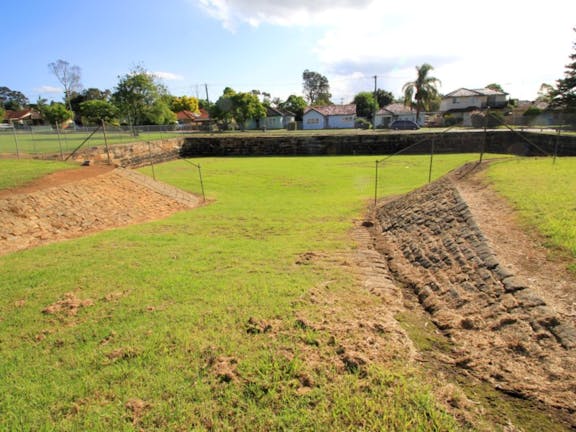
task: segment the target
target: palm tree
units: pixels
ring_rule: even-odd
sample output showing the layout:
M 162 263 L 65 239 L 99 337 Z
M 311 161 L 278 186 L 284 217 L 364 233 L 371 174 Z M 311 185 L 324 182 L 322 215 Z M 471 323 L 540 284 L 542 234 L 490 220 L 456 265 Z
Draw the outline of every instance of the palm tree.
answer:
M 412 107 L 416 109 L 416 120 L 418 121 L 420 112 L 423 110 L 428 110 L 431 102 L 438 98 L 439 93 L 436 87 L 437 85 L 441 84 L 440 80 L 434 77 L 428 76 L 429 72 L 434 69 L 430 64 L 426 63 L 420 66 L 416 66 L 417 74 L 417 80 L 404 84 L 402 89 L 404 93 L 404 104 Z

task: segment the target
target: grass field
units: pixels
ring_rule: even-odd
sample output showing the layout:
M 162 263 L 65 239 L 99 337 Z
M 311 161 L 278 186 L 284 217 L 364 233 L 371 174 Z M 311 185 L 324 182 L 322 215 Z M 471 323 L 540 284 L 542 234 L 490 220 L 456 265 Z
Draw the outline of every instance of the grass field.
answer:
M 66 155 L 73 151 L 90 135 L 90 132 L 79 132 L 69 131 L 63 132 L 59 135 L 55 132 L 39 132 L 19 131 L 15 134 L 11 131 L 0 131 L 0 153 L 11 154 L 21 153 L 36 154 L 57 154 L 61 152 Z M 107 133 L 107 139 L 109 145 L 165 139 L 179 136 L 178 132 L 141 132 L 136 138 L 127 132 L 116 132 L 112 131 Z M 86 148 L 98 146 L 103 146 L 105 142 L 103 134 L 99 131 L 93 135 L 91 139 L 85 144 Z
M 299 325 L 298 316 L 320 316 L 320 306 L 310 302 L 306 293 L 329 279 L 331 293 L 346 293 L 356 281 L 339 262 L 311 262 L 306 265 L 296 264 L 302 254 L 330 255 L 354 248 L 348 234 L 353 219 L 361 217 L 373 195 L 374 157 L 311 157 L 303 158 L 201 158 L 210 205 L 177 214 L 160 221 L 118 229 L 0 257 L 0 430 L 254 430 L 341 430 L 452 431 L 466 429 L 439 407 L 432 396 L 433 377 L 397 358 L 388 363 L 339 374 L 332 363 L 311 362 L 309 358 L 337 359 L 338 342 L 321 330 Z M 390 158 L 381 170 L 380 195 L 402 194 L 428 181 L 428 156 Z M 201 191 L 193 168 L 183 160 L 155 166 L 157 178 L 192 192 Z M 573 160 L 563 159 L 553 168 L 550 160 L 539 162 L 526 161 L 497 164 L 490 173 L 516 168 L 519 176 L 540 165 L 544 175 L 567 164 L 564 181 L 574 174 Z M 478 155 L 436 156 L 433 178 L 472 159 Z M 250 331 L 252 322 L 271 323 L 271 332 Z M 0 159 L 0 168 L 5 175 L 20 169 Z M 529 188 L 537 190 L 541 184 L 535 181 Z M 302 380 L 310 385 L 302 392 Z
M 555 164 L 549 159 L 521 159 L 495 164 L 488 172 L 489 179 L 493 182 L 495 189 L 509 199 L 520 214 L 527 226 L 534 227 L 548 239 L 548 246 L 568 251 L 572 258 L 576 259 L 576 158 L 557 158 Z M 570 265 L 572 270 L 576 272 L 576 263 Z
M 177 214 L 162 221 L 123 228 L 0 257 L 0 430 L 420 430 L 460 430 L 460 426 L 434 403 L 425 374 L 401 362 L 340 374 L 332 363 L 309 364 L 306 351 L 337 359 L 335 346 L 322 331 L 296 326 L 298 314 L 313 313 L 317 307 L 304 300 L 309 290 L 326 280 L 334 281 L 330 286 L 335 292 L 344 291 L 356 281 L 337 263 L 295 265 L 300 254 L 345 251 L 353 247 L 347 233 L 354 218 L 360 217 L 373 191 L 374 157 L 201 159 L 209 198 L 216 200 L 208 206 Z M 428 157 L 403 157 L 387 165 L 391 180 L 384 185 L 381 193 L 401 193 L 427 180 Z M 182 161 L 156 166 L 157 177 L 187 190 L 199 190 L 190 166 Z M 478 156 L 438 156 L 435 176 Z M 273 323 L 273 333 L 247 333 L 249 318 Z M 312 384 L 307 392 L 298 392 L 303 377 Z M 233 374 L 216 373 L 218 365 L 230 368 Z

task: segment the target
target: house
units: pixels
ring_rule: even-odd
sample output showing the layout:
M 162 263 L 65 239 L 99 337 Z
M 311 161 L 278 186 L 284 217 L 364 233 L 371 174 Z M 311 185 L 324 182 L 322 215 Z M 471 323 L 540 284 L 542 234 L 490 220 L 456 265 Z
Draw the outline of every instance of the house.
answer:
M 413 121 L 420 125 L 423 125 L 425 120 L 425 113 L 421 112 L 420 111 L 419 118 L 416 118 L 416 110 L 413 109 L 401 103 L 394 103 L 381 108 L 376 114 L 375 123 L 376 127 L 387 128 L 393 121 L 400 120 L 408 120 Z
M 290 112 L 268 106 L 266 106 L 266 117 L 258 119 L 248 119 L 245 124 L 245 130 L 267 129 L 274 130 L 287 128 L 289 124 L 295 121 L 295 115 Z
M 188 129 L 193 129 L 202 128 L 208 126 L 210 122 L 210 117 L 208 112 L 205 109 L 201 108 L 197 111 L 199 112 L 194 112 L 187 110 L 180 111 L 176 113 L 177 121 L 181 128 Z
M 303 129 L 307 130 L 332 128 L 336 129 L 349 128 L 355 128 L 356 112 L 356 104 L 349 104 L 347 105 L 338 105 L 316 106 L 306 108 L 303 117 Z
M 453 117 L 462 119 L 463 126 L 472 126 L 470 114 L 473 111 L 483 110 L 489 108 L 493 109 L 504 108 L 507 106 L 507 93 L 486 88 L 480 89 L 472 89 L 460 88 L 443 96 L 440 106 L 440 110 L 444 115 L 449 114 Z
M 17 111 L 11 110 L 6 110 L 4 117 L 4 122 L 17 126 L 25 126 L 40 125 L 44 124 L 44 120 L 40 112 L 31 108 Z

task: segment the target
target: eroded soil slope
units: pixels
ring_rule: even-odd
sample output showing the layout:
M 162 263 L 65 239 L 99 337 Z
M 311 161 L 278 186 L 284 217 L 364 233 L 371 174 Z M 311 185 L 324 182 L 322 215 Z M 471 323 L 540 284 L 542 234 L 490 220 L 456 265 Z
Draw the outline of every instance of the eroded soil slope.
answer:
M 570 275 L 564 272 L 553 275 L 554 270 L 533 262 L 541 258 L 532 239 L 519 235 L 516 247 L 494 247 L 502 243 L 515 244 L 514 236 L 518 230 L 481 207 L 481 203 L 487 207 L 493 198 L 477 180 L 470 179 L 470 173 L 463 169 L 453 175 L 380 206 L 375 210 L 374 246 L 387 260 L 390 269 L 398 281 L 417 296 L 420 304 L 430 315 L 434 323 L 451 341 L 455 347 L 448 359 L 457 369 L 475 376 L 510 394 L 543 402 L 548 406 L 560 409 L 572 417 L 572 424 L 576 426 L 576 332 L 572 300 L 576 292 L 576 287 Z M 488 238 L 478 226 L 485 226 L 493 237 Z M 503 206 L 502 201 L 493 201 L 495 206 Z M 473 203 L 473 210 L 463 196 Z M 511 214 L 500 212 L 505 219 Z
M 3 191 L 0 197 L 0 255 L 35 246 L 68 238 L 76 237 L 104 229 L 162 218 L 180 210 L 188 209 L 197 205 L 199 201 L 195 196 L 165 184 L 157 182 L 139 173 L 123 169 L 94 168 L 86 169 L 82 168 L 59 173 L 45 177 L 39 182 L 14 190 Z

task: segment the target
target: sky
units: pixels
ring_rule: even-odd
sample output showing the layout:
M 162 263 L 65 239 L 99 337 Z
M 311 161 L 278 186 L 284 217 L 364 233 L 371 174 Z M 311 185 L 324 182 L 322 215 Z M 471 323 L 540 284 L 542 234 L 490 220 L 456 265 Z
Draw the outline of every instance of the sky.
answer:
M 416 78 L 416 66 L 428 63 L 435 68 L 430 74 L 441 81 L 440 92 L 446 94 L 459 88 L 482 88 L 491 83 L 499 83 L 512 99 L 534 100 L 542 83 L 553 84 L 563 76 L 576 42 L 576 0 L 523 1 L 513 0 L 485 0 L 478 2 L 455 0 L 410 0 L 405 2 L 381 0 L 67 0 L 30 0 L 3 4 L 0 12 L 4 42 L 0 54 L 0 85 L 22 92 L 33 102 L 40 98 L 62 101 L 63 88 L 47 66 L 60 59 L 80 68 L 83 88 L 114 89 L 120 78 L 139 65 L 160 78 L 174 96 L 188 95 L 216 101 L 226 86 L 245 93 L 255 89 L 284 100 L 291 94 L 302 95 L 302 72 L 307 69 L 328 77 L 333 103 L 350 103 L 359 91 L 373 91 L 374 85 L 400 98 L 403 84 Z

